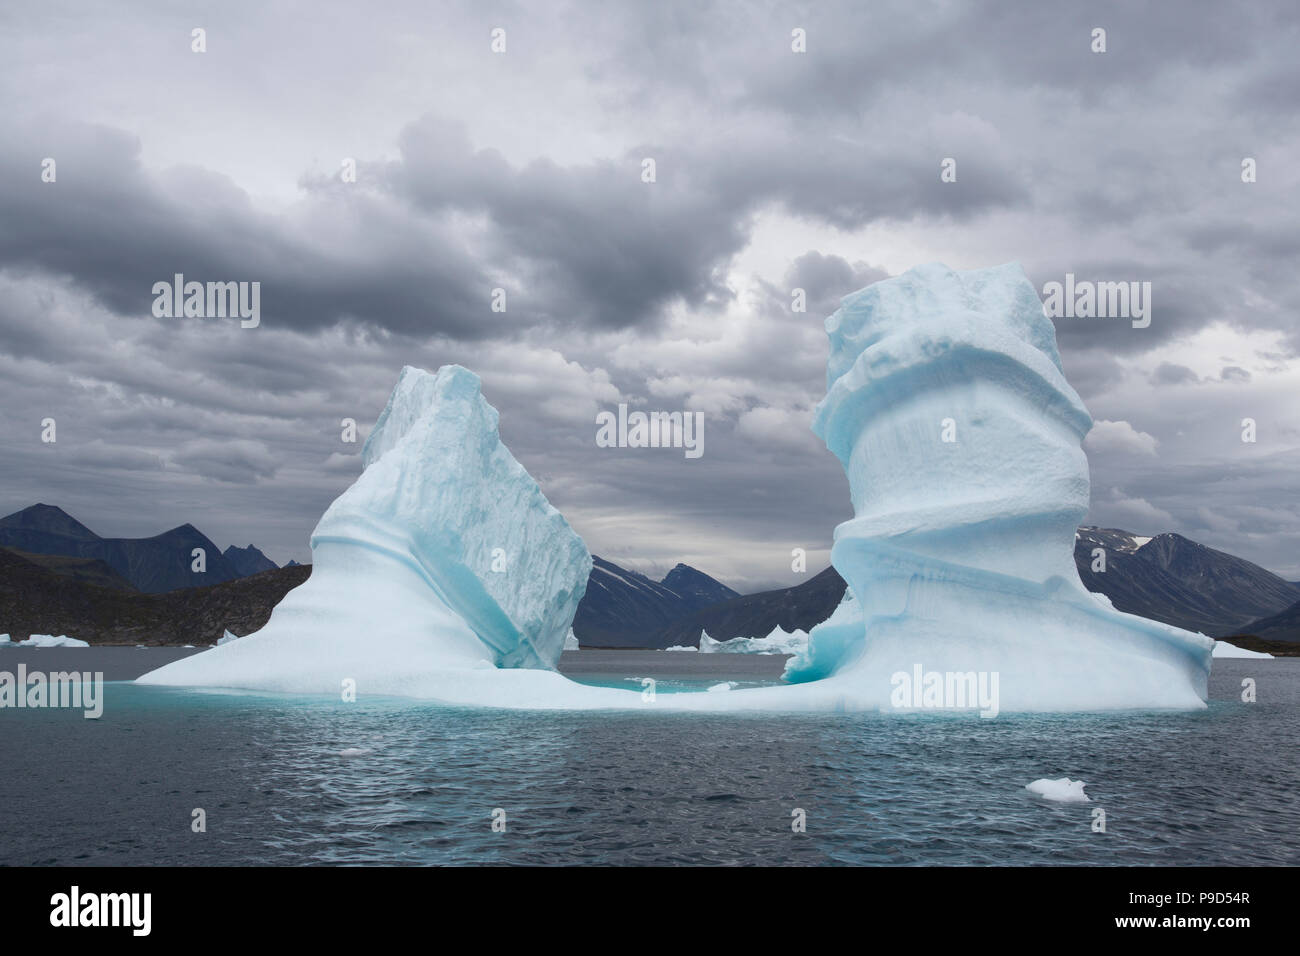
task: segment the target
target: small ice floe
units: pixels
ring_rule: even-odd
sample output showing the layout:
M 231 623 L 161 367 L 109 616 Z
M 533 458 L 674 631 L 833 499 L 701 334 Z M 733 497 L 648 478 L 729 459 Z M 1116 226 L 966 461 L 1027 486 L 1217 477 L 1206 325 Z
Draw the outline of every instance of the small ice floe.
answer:
M 18 642 L 15 646 L 26 647 L 90 647 L 88 642 L 71 638 L 65 635 L 56 636 L 45 634 L 33 634 L 26 640 Z
M 1268 653 L 1252 651 L 1238 647 L 1224 641 L 1216 641 L 1212 650 L 1212 658 L 1242 658 L 1273 659 L 1274 655 Z
M 670 646 L 663 649 L 664 651 L 675 652 L 698 652 L 700 649 L 694 646 L 678 645 Z
M 347 748 L 338 752 L 338 756 L 348 758 L 358 757 L 366 754 L 370 752 L 369 748 Z
M 571 627 L 565 638 L 563 646 L 563 651 L 573 651 L 580 650 L 580 644 Z
M 715 692 L 730 691 L 737 683 L 733 681 L 729 681 L 713 685 L 707 688 L 707 692 Z
M 224 645 L 230 643 L 239 639 L 239 636 L 232 633 L 228 630 L 224 630 L 224 636 L 218 640 L 216 646 Z
M 1036 780 L 1026 785 L 1026 789 L 1047 799 L 1059 802 L 1091 802 L 1089 797 L 1085 793 L 1083 788 L 1087 785 L 1082 780 L 1071 781 L 1067 776 L 1056 780 L 1045 778 Z

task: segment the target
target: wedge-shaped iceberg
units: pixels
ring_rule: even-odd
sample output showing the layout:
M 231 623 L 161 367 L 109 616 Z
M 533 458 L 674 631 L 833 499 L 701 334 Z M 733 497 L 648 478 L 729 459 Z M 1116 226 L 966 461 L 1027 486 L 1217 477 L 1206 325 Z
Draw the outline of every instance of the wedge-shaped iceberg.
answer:
M 933 263 L 850 295 L 825 323 L 830 340 L 826 396 L 814 413 L 814 429 L 846 469 L 855 517 L 837 527 L 831 560 L 850 586 L 845 601 L 831 618 L 813 630 L 808 651 L 788 664 L 786 678 L 795 682 L 828 678 L 860 704 L 898 707 L 919 699 L 899 691 L 905 675 L 997 673 L 1001 710 L 1074 710 L 1099 708 L 1204 706 L 1212 643 L 1207 637 L 1119 612 L 1083 587 L 1072 558 L 1075 530 L 1089 506 L 1089 471 L 1081 443 L 1093 422 L 1063 374 L 1052 327 L 1032 285 L 1017 264 L 960 273 Z
M 554 668 L 593 564 L 584 544 L 498 437 L 498 414 L 482 396 L 478 376 L 454 364 L 432 373 L 406 366 L 362 452 L 362 476 L 329 507 L 312 535 L 313 571 L 309 580 L 286 596 L 261 631 L 151 672 L 140 679 L 142 683 L 338 694 L 343 680 L 353 680 L 359 692 L 437 697 L 461 672 L 502 668 Z

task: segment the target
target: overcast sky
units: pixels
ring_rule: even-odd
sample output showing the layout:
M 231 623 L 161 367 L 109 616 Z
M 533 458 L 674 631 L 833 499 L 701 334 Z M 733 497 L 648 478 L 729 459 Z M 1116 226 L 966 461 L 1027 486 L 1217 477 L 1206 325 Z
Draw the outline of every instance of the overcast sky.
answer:
M 1173 530 L 1300 580 L 1300 338 L 1299 7 L 1288 0 L 1239 7 L 1219 2 L 712 4 L 698 0 L 628 4 L 140 2 L 118 5 L 15 0 L 0 11 L 0 514 L 40 501 L 60 505 L 103 535 L 147 536 L 190 521 L 221 545 L 256 543 L 277 562 L 309 560 L 308 535 L 324 509 L 358 474 L 360 445 L 341 442 L 340 419 L 356 418 L 363 440 L 403 365 L 463 364 L 480 373 L 506 443 L 598 555 L 657 576 L 683 560 L 744 591 L 791 582 L 790 549 L 807 548 L 811 573 L 826 565 L 833 526 L 851 515 L 845 476 L 807 426 L 825 387 L 825 317 L 846 292 L 936 259 L 961 270 L 1019 260 L 1037 288 L 1065 277 L 1152 282 L 1151 327 L 1116 320 L 1056 319 L 1066 373 L 1100 424 L 1089 439 L 1093 523 L 1150 534 Z M 236 320 L 154 318 L 152 285 L 179 272 L 193 279 L 261 282 L 261 326 L 243 330 Z M 704 412 L 704 451 L 597 448 L 595 415 L 617 407 Z M 793 288 L 807 289 L 808 312 L 790 311 Z M 57 442 L 41 442 L 42 419 L 57 420 Z M 957 182 L 940 182 L 944 158 L 957 160 Z M 1244 417 L 1257 421 L 1257 442 L 1241 442 Z M 1242 183 L 1243 158 L 1256 160 L 1257 182 Z M 341 181 L 343 159 L 356 160 L 356 183 Z M 194 27 L 206 30 L 206 53 L 192 51 Z M 792 30 L 806 31 L 806 53 L 792 51 Z M 506 312 L 490 309 L 496 287 L 506 289 Z M 655 159 L 656 182 L 642 182 L 643 159 Z M 505 52 L 492 51 L 492 29 L 505 29 Z M 1106 53 L 1092 52 L 1096 27 L 1105 28 Z M 42 182 L 44 159 L 56 160 L 56 181 Z

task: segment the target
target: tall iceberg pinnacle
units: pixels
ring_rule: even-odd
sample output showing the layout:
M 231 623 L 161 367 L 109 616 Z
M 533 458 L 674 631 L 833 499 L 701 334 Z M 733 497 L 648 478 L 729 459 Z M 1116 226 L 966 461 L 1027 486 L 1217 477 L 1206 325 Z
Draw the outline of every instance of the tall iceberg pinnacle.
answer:
M 430 687 L 445 686 L 447 672 L 488 668 L 554 668 L 593 564 L 583 542 L 498 438 L 498 413 L 482 396 L 478 376 L 454 364 L 432 373 L 406 366 L 362 451 L 363 474 L 327 510 L 312 535 L 313 573 L 307 582 L 287 595 L 260 632 L 146 674 L 142 683 L 196 685 L 338 694 L 341 680 L 352 679 L 364 693 L 428 695 Z
M 813 428 L 846 468 L 855 517 L 836 528 L 831 560 L 849 585 L 845 601 L 831 618 L 813 630 L 808 651 L 789 663 L 786 679 L 797 682 L 830 678 L 863 703 L 898 706 L 896 675 L 917 673 L 997 673 L 1002 710 L 1067 710 L 1126 707 L 1203 707 L 1213 642 L 1208 637 L 1122 613 L 1083 587 L 1073 561 L 1074 534 L 1089 505 L 1089 466 L 1080 445 L 1093 420 L 1062 372 L 1054 331 L 1032 285 L 1017 264 L 960 272 L 932 263 L 849 295 L 825 324 L 830 340 L 826 396 L 814 412 Z

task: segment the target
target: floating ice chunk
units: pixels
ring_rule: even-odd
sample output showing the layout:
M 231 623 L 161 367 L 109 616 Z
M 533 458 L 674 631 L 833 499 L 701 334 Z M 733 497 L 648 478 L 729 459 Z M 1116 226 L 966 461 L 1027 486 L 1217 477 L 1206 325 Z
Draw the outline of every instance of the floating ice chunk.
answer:
M 15 646 L 24 647 L 90 647 L 89 643 L 63 635 L 57 636 L 45 634 L 33 634 L 26 640 L 18 642 Z
M 140 678 L 141 683 L 242 688 L 337 695 L 351 687 L 359 693 L 439 697 L 485 661 L 502 668 L 554 668 L 593 564 L 584 544 L 498 438 L 498 414 L 482 396 L 478 376 L 454 364 L 432 373 L 406 366 L 362 451 L 363 474 L 328 508 L 312 536 L 313 574 L 283 599 L 262 631 L 167 665 Z
M 580 644 L 571 627 L 564 640 L 563 650 L 570 651 L 580 650 Z
M 697 652 L 701 649 L 695 646 L 683 645 L 675 645 L 664 648 L 665 651 L 678 652 Z
M 1274 654 L 1253 651 L 1238 647 L 1227 642 L 1219 640 L 1215 642 L 1212 652 L 1214 658 L 1237 658 L 1274 659 Z
M 1046 799 L 1058 802 L 1091 802 L 1090 798 L 1083 792 L 1086 785 L 1083 781 L 1072 781 L 1067 777 L 1055 780 L 1044 778 L 1038 779 L 1026 785 L 1026 789 Z
M 239 636 L 234 634 L 227 629 L 224 632 L 223 637 L 218 640 L 216 646 L 223 646 L 240 639 Z
M 731 691 L 736 686 L 736 682 L 732 681 L 728 681 L 712 685 L 707 688 L 707 692 L 722 692 Z
M 801 654 L 807 647 L 809 636 L 807 632 L 799 629 L 789 633 L 778 625 L 767 636 L 760 638 L 739 637 L 723 641 L 715 640 L 702 631 L 699 649 L 701 653 L 738 653 L 771 655 L 776 654 Z

